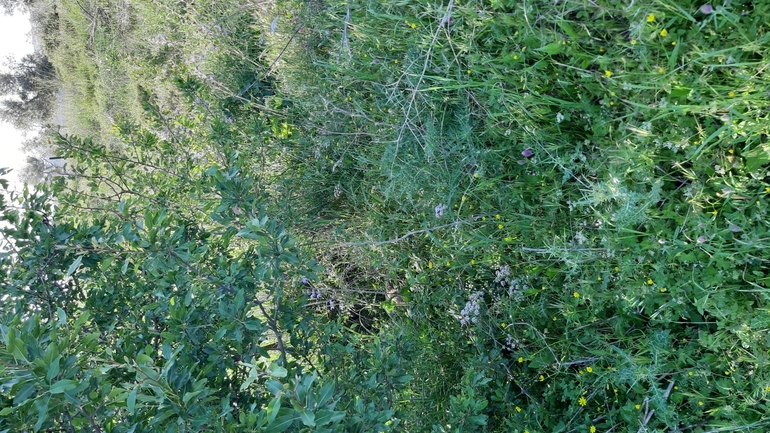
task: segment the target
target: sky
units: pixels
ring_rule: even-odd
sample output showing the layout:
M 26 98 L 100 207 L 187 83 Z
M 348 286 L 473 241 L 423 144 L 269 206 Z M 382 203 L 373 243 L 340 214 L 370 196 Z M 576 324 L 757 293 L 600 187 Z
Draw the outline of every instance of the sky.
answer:
M 32 30 L 28 15 L 17 13 L 11 16 L 0 14 L 0 62 L 5 70 L 5 58 L 9 55 L 19 58 L 34 51 L 34 49 L 27 35 Z M 22 167 L 25 157 L 19 148 L 24 137 L 22 133 L 10 125 L 0 121 L 0 167 L 9 167 L 14 169 L 9 180 L 13 183 L 17 181 L 14 175 Z

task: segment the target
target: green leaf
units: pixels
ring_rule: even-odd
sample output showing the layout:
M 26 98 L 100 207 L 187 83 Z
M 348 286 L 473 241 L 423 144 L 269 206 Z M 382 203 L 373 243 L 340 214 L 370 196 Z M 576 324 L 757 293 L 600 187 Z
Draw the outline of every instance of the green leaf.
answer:
M 138 354 L 136 358 L 136 363 L 139 364 L 150 364 L 153 362 L 152 358 L 145 354 Z
M 49 392 L 52 394 L 56 394 L 63 393 L 70 390 L 77 388 L 77 382 L 73 380 L 65 379 L 64 380 L 60 380 L 54 383 L 51 387 Z
M 192 398 L 196 396 L 202 392 L 204 390 L 200 390 L 196 391 L 186 392 L 183 397 L 183 403 L 186 404 Z
M 272 423 L 275 419 L 281 407 L 281 395 L 279 394 L 278 396 L 272 399 L 268 405 L 267 410 L 268 424 Z
M 293 423 L 296 419 L 296 416 L 292 414 L 293 415 L 285 415 L 277 418 L 273 423 L 269 423 L 265 431 L 267 433 L 279 433 L 284 431 L 288 429 Z
M 668 59 L 668 67 L 669 71 L 673 71 L 676 68 L 678 55 L 680 47 L 683 44 L 676 44 Z
M 238 290 L 233 303 L 236 314 L 244 308 L 245 302 L 244 295 L 245 297 L 244 290 L 242 289 Z
M 396 381 L 400 383 L 406 383 L 413 380 L 413 376 L 409 375 L 403 375 L 396 378 Z
M 315 421 L 317 426 L 322 426 L 326 425 L 330 423 L 337 422 L 345 417 L 345 412 L 340 411 L 318 410 L 316 414 Z
M 542 51 L 547 53 L 548 54 L 553 55 L 557 54 L 561 52 L 563 48 L 563 44 L 559 42 L 553 42 L 535 50 L 540 51 Z
M 67 323 L 67 319 L 66 312 L 61 308 L 57 308 L 57 314 L 59 322 L 62 325 Z
M 280 366 L 274 362 L 270 364 L 269 371 L 269 375 L 272 377 L 283 378 L 287 376 L 287 370 L 283 367 Z
M 22 360 L 25 362 L 29 362 L 27 358 L 27 352 L 26 347 L 22 339 L 13 338 L 9 348 L 12 353 L 12 355 L 16 361 Z
M 50 382 L 57 377 L 60 371 L 59 361 L 62 357 L 58 356 L 51 362 L 47 369 L 46 380 Z
M 129 413 L 133 415 L 135 410 L 135 406 L 137 397 L 138 387 L 134 387 L 130 393 L 127 399 L 127 409 Z
M 334 382 L 329 382 L 322 387 L 318 392 L 317 397 L 317 402 L 321 405 L 325 405 L 333 396 L 335 386 Z
M 303 423 L 304 425 L 309 427 L 313 427 L 316 425 L 315 420 L 315 415 L 312 410 L 306 409 L 299 413 L 300 419 Z
M 0 416 L 5 416 L 11 413 L 17 409 L 12 407 L 11 407 L 7 407 L 1 410 L 0 411 Z
M 121 272 L 124 276 L 126 273 L 128 268 L 129 262 L 129 258 L 126 258 L 121 268 Z
M 474 424 L 480 426 L 485 426 L 487 423 L 487 419 L 486 415 L 474 415 L 476 416 L 472 416 L 468 417 L 467 421 L 472 424 Z
M 84 323 L 88 320 L 90 316 L 88 311 L 81 311 L 83 312 L 79 312 L 79 316 L 78 317 L 75 321 L 74 326 L 77 332 Z
M 49 410 L 48 404 L 50 397 L 45 399 L 39 399 L 35 401 L 35 406 L 38 411 L 38 417 L 33 429 L 35 432 L 39 431 L 42 427 L 44 422 L 48 419 L 48 408 Z
M 761 145 L 753 149 L 748 152 L 745 157 L 746 161 L 746 167 L 748 171 L 752 172 L 759 169 L 770 161 L 770 146 L 766 145 Z
M 53 341 L 51 341 L 46 348 L 43 357 L 43 359 L 46 365 L 50 365 L 59 356 L 59 352 L 57 344 Z
M 575 31 L 571 26 L 568 21 L 561 20 L 557 23 L 559 26 L 570 38 L 577 39 L 579 38 L 578 34 Z
M 270 380 L 265 383 L 266 388 L 267 387 L 268 391 L 275 395 L 276 395 L 283 390 L 283 384 L 275 380 Z
M 75 261 L 71 264 L 67 271 L 66 276 L 67 277 L 71 276 L 81 264 L 83 256 L 78 256 Z
M 708 292 L 706 295 L 700 298 L 695 298 L 694 303 L 698 312 L 701 316 L 705 314 L 705 308 L 707 304 L 709 296 Z
M 381 307 L 389 314 L 391 314 L 394 309 L 396 304 L 395 303 L 392 299 L 390 299 L 384 301 L 380 303 Z
M 220 329 L 219 329 L 215 335 L 214 337 L 214 341 L 216 342 L 220 341 L 227 331 L 227 329 L 228 328 L 224 327 Z
M 26 403 L 27 399 L 33 395 L 36 391 L 36 382 L 28 382 L 21 387 L 16 393 L 13 399 L 13 405 L 19 406 Z

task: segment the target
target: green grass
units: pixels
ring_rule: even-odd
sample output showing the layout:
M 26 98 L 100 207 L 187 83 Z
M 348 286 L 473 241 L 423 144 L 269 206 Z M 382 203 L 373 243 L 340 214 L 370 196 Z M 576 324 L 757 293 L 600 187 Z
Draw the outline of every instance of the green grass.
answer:
M 195 130 L 195 145 L 214 158 L 225 146 L 246 156 L 243 169 L 258 174 L 270 211 L 284 221 L 326 268 L 321 277 L 325 298 L 356 307 L 334 319 L 350 328 L 363 310 L 372 317 L 386 350 L 412 377 L 389 396 L 401 431 L 597 432 L 622 431 L 765 431 L 770 391 L 767 272 L 770 136 L 767 107 L 770 3 L 736 1 L 705 15 L 694 2 L 566 1 L 432 3 L 383 1 L 341 3 L 277 1 L 267 6 L 204 2 L 185 8 L 162 0 L 137 6 L 138 19 L 119 36 L 115 29 L 98 27 L 93 47 L 62 48 L 58 65 L 65 83 L 76 89 L 78 122 L 94 124 L 91 134 L 108 137 L 113 126 L 110 116 L 164 130 L 163 120 Z M 349 390 L 359 390 L 371 365 L 330 342 L 329 362 L 339 356 Z M 167 42 L 152 46 L 148 35 L 164 34 Z M 82 31 L 61 37 L 82 43 Z M 479 291 L 477 316 L 471 298 Z M 61 19 L 78 14 L 72 6 Z

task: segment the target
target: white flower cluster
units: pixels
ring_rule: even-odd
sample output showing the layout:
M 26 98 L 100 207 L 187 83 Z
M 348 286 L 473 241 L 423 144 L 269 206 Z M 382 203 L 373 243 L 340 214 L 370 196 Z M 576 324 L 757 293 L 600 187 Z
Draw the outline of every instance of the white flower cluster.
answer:
M 517 278 L 509 282 L 508 291 L 508 295 L 513 297 L 515 294 L 518 300 L 522 295 L 522 290 L 526 290 L 530 287 L 520 279 Z
M 495 282 L 500 284 L 503 286 L 507 286 L 510 282 L 508 278 L 510 275 L 510 266 L 506 264 L 500 266 L 498 270 L 496 271 L 496 275 Z
M 478 291 L 471 294 L 463 309 L 460 313 L 461 317 L 460 322 L 463 326 L 470 323 L 476 324 L 477 320 L 480 313 L 480 301 L 485 292 Z
M 520 342 L 520 340 L 519 339 L 515 339 L 511 336 L 507 336 L 505 346 L 504 346 L 507 350 L 511 351 L 515 350 L 518 346 Z
M 442 204 L 438 204 L 434 209 L 435 213 L 435 218 L 438 219 L 442 217 L 444 212 L 447 208 L 447 206 Z

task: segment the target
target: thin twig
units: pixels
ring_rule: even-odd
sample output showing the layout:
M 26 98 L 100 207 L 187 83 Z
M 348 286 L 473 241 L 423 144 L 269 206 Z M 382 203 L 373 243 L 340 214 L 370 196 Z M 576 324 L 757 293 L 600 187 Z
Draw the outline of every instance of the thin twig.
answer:
M 538 248 L 522 247 L 521 250 L 523 252 L 546 253 L 551 253 L 557 250 L 563 250 L 561 249 L 544 249 Z M 610 251 L 606 248 L 571 248 L 569 249 L 562 249 L 569 251 L 580 251 L 606 252 Z
M 425 229 L 411 231 L 397 238 L 389 240 L 383 241 L 353 242 L 343 242 L 338 245 L 344 246 L 356 246 L 377 245 L 392 244 L 397 243 L 409 237 L 417 234 L 426 233 L 446 228 L 463 224 L 468 222 L 472 222 L 480 219 L 487 215 L 480 215 L 475 217 L 440 226 L 433 227 Z

